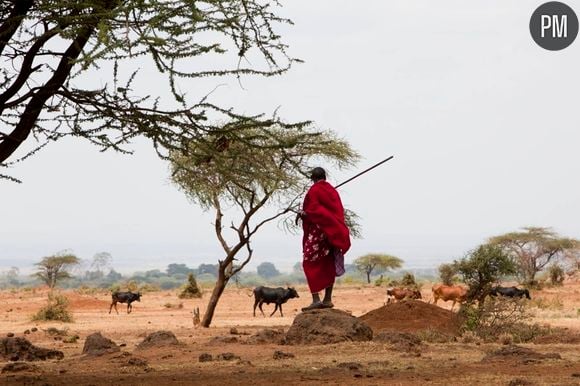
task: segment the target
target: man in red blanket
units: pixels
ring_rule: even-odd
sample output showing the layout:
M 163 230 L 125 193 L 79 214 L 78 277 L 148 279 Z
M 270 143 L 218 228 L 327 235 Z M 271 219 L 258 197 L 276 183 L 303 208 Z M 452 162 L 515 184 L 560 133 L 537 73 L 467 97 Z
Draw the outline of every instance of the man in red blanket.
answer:
M 313 184 L 307 193 L 303 205 L 303 209 L 300 214 L 303 224 L 303 268 L 313 300 L 311 305 L 302 309 L 304 311 L 323 308 L 333 308 L 332 293 L 335 277 L 344 274 L 344 254 L 350 249 L 350 241 L 349 230 L 345 223 L 344 210 L 338 193 L 335 188 L 326 181 L 326 174 L 323 168 L 317 167 L 310 173 Z M 324 299 L 320 300 L 319 292 L 325 290 Z

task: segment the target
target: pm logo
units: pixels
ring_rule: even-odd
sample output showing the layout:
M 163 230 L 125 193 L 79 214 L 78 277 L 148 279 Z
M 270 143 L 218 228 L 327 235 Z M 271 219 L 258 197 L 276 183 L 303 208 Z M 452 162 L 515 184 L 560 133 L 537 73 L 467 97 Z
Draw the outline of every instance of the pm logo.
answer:
M 578 33 L 578 19 L 574 11 L 566 4 L 559 2 L 549 2 L 539 6 L 531 16 L 529 28 L 533 39 L 540 46 L 545 49 L 554 51 L 563 49 L 569 46 L 575 39 Z

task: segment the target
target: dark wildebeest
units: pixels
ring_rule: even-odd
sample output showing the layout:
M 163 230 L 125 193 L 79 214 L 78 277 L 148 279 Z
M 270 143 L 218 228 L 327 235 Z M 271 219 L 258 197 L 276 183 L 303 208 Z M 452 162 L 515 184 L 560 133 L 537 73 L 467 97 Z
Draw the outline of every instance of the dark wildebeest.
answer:
M 118 315 L 117 303 L 127 303 L 127 313 L 130 313 L 132 310 L 132 302 L 136 301 L 140 302 L 141 292 L 136 293 L 128 292 L 114 292 L 112 295 L 112 301 L 109 312 L 110 315 L 113 305 Z
M 406 288 L 402 288 L 394 287 L 396 288 L 387 289 L 387 302 L 385 303 L 390 303 L 393 297 L 396 301 L 400 301 L 406 298 L 415 299 L 422 299 L 420 291 Z
M 276 288 L 272 288 L 261 286 L 258 287 L 253 290 L 255 301 L 253 309 L 253 313 L 254 317 L 256 316 L 255 312 L 257 305 L 264 316 L 265 316 L 262 307 L 263 302 L 267 304 L 274 303 L 276 305 L 274 310 L 270 316 L 274 316 L 273 315 L 279 307 L 281 316 L 283 317 L 282 308 L 282 304 L 286 303 L 289 299 L 294 298 L 299 298 L 297 291 L 293 288 L 288 287 L 287 289 L 280 287 Z
M 451 310 L 453 310 L 455 303 L 457 302 L 461 303 L 465 301 L 467 295 L 468 289 L 460 286 L 454 285 L 449 286 L 442 284 L 437 284 L 432 287 L 432 289 L 434 300 L 435 305 L 439 299 L 446 301 L 452 300 L 453 301 Z
M 499 295 L 512 298 L 514 297 L 521 298 L 525 296 L 527 299 L 531 299 L 528 289 L 519 289 L 514 286 L 510 287 L 506 287 L 496 286 L 490 290 L 490 295 L 495 297 Z

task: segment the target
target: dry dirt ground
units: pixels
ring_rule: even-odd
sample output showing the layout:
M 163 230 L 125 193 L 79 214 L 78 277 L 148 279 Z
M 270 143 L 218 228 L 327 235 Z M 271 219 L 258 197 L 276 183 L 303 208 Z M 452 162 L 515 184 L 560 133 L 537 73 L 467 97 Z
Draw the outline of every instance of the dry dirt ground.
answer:
M 46 291 L 0 291 L 0 337 L 10 333 L 25 337 L 38 346 L 64 351 L 65 359 L 58 361 L 34 362 L 35 368 L 20 372 L 0 373 L 0 385 L 53 385 L 66 384 L 89 385 L 272 385 L 276 384 L 335 385 L 413 385 L 417 384 L 450 385 L 580 385 L 580 344 L 522 344 L 540 353 L 559 353 L 562 359 L 531 360 L 507 357 L 494 360 L 484 359 L 487 353 L 502 347 L 498 344 L 425 343 L 419 353 L 398 350 L 389 344 L 373 342 L 336 344 L 320 346 L 295 346 L 271 344 L 245 344 L 248 335 L 266 327 L 288 329 L 301 307 L 308 304 L 309 297 L 306 287 L 297 287 L 301 298 L 292 300 L 284 306 L 284 317 L 252 316 L 253 299 L 248 296 L 250 289 L 227 289 L 219 305 L 211 329 L 193 328 L 191 310 L 198 306 L 203 313 L 208 294 L 201 299 L 179 300 L 174 292 L 157 292 L 144 294 L 140 303 L 134 303 L 133 313 L 127 315 L 124 305 L 119 304 L 119 314 L 109 313 L 110 295 L 106 292 L 83 294 L 72 291 L 64 291 L 71 301 L 75 323 L 31 322 L 30 316 L 46 303 Z M 532 293 L 532 305 L 537 321 L 580 331 L 580 284 L 569 284 L 564 287 Z M 358 316 L 382 306 L 385 299 L 385 289 L 372 286 L 341 286 L 335 289 L 335 306 Z M 83 357 L 81 353 L 86 336 L 97 331 L 121 345 L 121 352 L 95 357 Z M 144 350 L 134 350 L 147 334 L 160 330 L 171 330 L 182 344 L 177 346 Z M 45 332 L 50 327 L 67 330 L 68 335 L 77 335 L 81 338 L 75 343 L 64 343 Z M 240 359 L 199 362 L 200 354 L 208 353 L 215 357 L 228 351 Z M 293 358 L 273 359 L 276 351 L 293 354 Z M 237 342 L 211 341 L 216 337 L 236 337 Z M 424 301 L 431 300 L 429 285 L 423 291 Z M 229 334 L 233 326 L 241 335 Z M 265 306 L 267 316 L 274 306 Z M 39 331 L 23 334 L 34 327 Z M 451 304 L 441 304 L 448 309 Z M 176 308 L 181 302 L 184 308 Z

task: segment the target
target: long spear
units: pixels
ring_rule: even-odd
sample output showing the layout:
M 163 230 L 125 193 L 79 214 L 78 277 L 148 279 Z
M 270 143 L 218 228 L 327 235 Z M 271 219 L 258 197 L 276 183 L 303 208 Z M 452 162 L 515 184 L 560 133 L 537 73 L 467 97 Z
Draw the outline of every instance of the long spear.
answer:
M 352 177 L 345 181 L 335 186 L 335 190 L 342 186 L 353 180 L 366 173 L 373 169 L 390 160 L 395 157 L 393 156 L 389 156 L 389 157 L 368 168 Z

